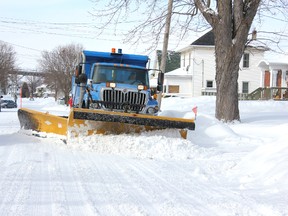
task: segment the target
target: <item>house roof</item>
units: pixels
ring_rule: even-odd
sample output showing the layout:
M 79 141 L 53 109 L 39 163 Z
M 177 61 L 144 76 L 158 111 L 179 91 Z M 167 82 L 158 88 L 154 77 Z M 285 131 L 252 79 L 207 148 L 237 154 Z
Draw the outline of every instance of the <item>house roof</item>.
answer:
M 179 52 L 182 52 L 191 49 L 191 46 L 211 46 L 209 47 L 215 46 L 215 38 L 214 34 L 212 30 L 210 30 L 210 31 L 203 35 L 193 42 L 188 46 L 184 48 L 179 50 Z M 267 51 L 268 50 L 267 47 L 263 46 L 263 44 L 256 40 L 251 40 L 253 41 L 249 41 L 249 43 L 247 46 L 247 48 L 256 48 L 259 50 Z
M 196 46 L 202 46 L 202 47 L 204 46 L 211 47 L 215 46 L 214 39 L 214 34 L 212 30 L 210 30 L 210 31 L 200 37 L 190 44 L 190 45 L 183 48 L 177 51 L 178 52 L 184 52 L 191 49 L 191 47 Z
M 213 46 L 215 45 L 214 40 L 215 40 L 214 38 L 214 34 L 212 30 L 211 30 L 193 42 L 191 45 L 202 45 Z
M 190 76 L 193 74 L 189 74 L 186 70 L 185 68 L 180 68 L 176 69 L 172 71 L 165 73 L 165 76 Z

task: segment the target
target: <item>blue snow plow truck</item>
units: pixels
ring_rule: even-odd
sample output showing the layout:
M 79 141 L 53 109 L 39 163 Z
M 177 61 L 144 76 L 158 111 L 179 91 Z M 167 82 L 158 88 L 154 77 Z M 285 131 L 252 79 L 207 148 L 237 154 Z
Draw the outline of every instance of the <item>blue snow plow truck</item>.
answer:
M 147 56 L 141 55 L 123 54 L 121 49 L 116 52 L 113 48 L 111 52 L 82 51 L 80 61 L 76 68 L 74 76 L 72 78 L 72 101 L 69 116 L 57 116 L 50 114 L 24 108 L 18 109 L 18 117 L 20 122 L 21 128 L 43 132 L 52 133 L 74 137 L 96 134 L 109 134 L 140 133 L 146 131 L 168 129 L 177 129 L 180 133 L 181 137 L 186 138 L 188 130 L 195 130 L 194 118 L 185 119 L 159 115 L 158 102 L 152 96 L 149 81 L 149 70 L 146 66 L 149 61 Z M 164 75 L 161 71 L 158 75 L 158 80 L 157 91 L 162 91 L 163 85 Z
M 69 119 L 68 128 L 74 125 L 86 125 L 90 132 L 89 133 L 113 134 L 130 133 L 171 128 L 179 129 L 181 136 L 186 138 L 187 134 L 187 130 L 194 130 L 195 126 L 194 119 L 184 119 L 158 115 L 159 110 L 157 101 L 153 96 L 149 83 L 149 70 L 147 67 L 149 60 L 148 56 L 122 53 L 122 50 L 113 48 L 111 52 L 104 52 L 88 51 L 84 50 L 81 54 L 80 61 L 76 69 L 75 75 L 72 79 L 72 95 L 73 101 Z M 162 91 L 164 78 L 164 73 L 158 72 L 158 80 L 157 91 Z

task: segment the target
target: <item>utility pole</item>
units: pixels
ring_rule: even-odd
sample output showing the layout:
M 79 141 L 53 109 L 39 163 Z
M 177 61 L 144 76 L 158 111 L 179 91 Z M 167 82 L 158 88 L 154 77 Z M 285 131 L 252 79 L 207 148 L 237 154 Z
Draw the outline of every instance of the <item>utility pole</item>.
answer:
M 1 99 L 3 96 L 2 96 L 1 83 L 0 85 L 0 113 L 1 111 L 1 102 L 2 104 Z
M 168 50 L 168 45 L 170 30 L 170 26 L 172 14 L 173 0 L 169 0 L 168 4 L 167 17 L 166 16 L 165 30 L 163 42 L 162 54 L 161 59 L 161 64 L 160 69 L 162 73 L 165 73 L 166 67 L 166 62 Z M 157 99 L 158 101 L 159 111 L 161 108 L 161 99 L 163 91 L 163 89 L 162 88 L 159 92 Z M 162 80 L 162 85 L 164 84 L 164 80 Z M 163 76 L 162 76 L 163 78 L 165 77 Z

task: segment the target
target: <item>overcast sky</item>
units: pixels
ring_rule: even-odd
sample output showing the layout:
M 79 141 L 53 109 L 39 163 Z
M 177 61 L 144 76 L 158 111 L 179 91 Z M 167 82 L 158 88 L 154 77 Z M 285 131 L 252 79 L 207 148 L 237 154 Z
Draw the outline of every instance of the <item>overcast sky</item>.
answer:
M 88 0 L 27 0 L 23 1 L 15 0 L 0 0 L 1 13 L 0 18 L 0 40 L 8 43 L 13 46 L 17 54 L 18 64 L 20 68 L 27 69 L 36 69 L 37 65 L 37 61 L 41 56 L 41 51 L 46 50 L 50 51 L 58 46 L 62 46 L 72 43 L 78 43 L 83 45 L 86 50 L 110 51 L 112 47 L 118 48 L 122 48 L 124 52 L 128 52 L 142 54 L 147 54 L 151 57 L 155 53 L 145 53 L 145 44 L 136 48 L 128 44 L 121 44 L 124 38 L 122 33 L 126 33 L 131 28 L 128 24 L 119 26 L 116 33 L 112 28 L 101 35 L 98 35 L 99 31 L 94 27 L 100 24 L 96 17 L 91 15 L 93 12 L 93 3 Z M 178 45 L 176 41 L 170 40 L 169 49 L 179 49 L 187 46 L 200 36 L 200 33 L 192 35 L 183 41 Z M 287 29 L 287 24 L 280 20 L 274 20 L 267 23 L 255 26 L 257 29 L 264 28 L 271 30 L 276 30 L 280 25 L 282 29 Z

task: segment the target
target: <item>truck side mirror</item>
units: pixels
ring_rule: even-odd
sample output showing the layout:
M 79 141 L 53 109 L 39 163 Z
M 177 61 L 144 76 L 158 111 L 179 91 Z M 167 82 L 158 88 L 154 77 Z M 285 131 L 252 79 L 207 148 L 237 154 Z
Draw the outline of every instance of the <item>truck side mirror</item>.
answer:
M 87 75 L 84 73 L 83 73 L 79 75 L 78 79 L 80 83 L 87 83 Z
M 76 84 L 80 84 L 79 77 L 75 77 L 75 82 Z
M 80 64 L 76 66 L 75 75 L 77 78 L 82 72 L 82 64 L 81 66 Z
M 158 73 L 157 87 L 157 91 L 163 91 L 164 76 L 164 73 L 160 72 L 162 73 Z
M 80 84 L 81 80 L 80 82 L 79 77 L 82 73 L 82 64 L 81 66 L 80 64 L 76 66 L 75 73 L 75 82 L 76 84 Z

